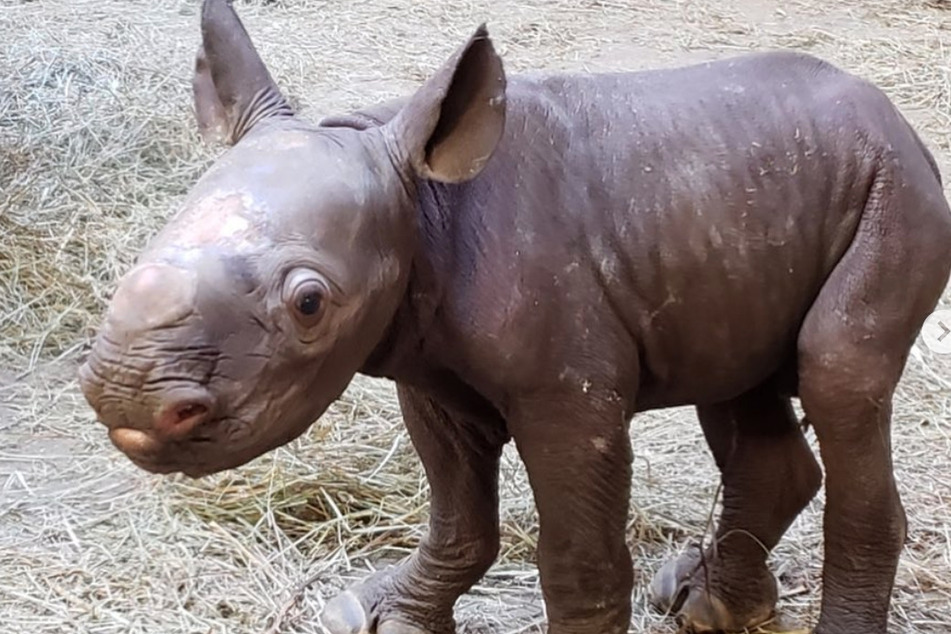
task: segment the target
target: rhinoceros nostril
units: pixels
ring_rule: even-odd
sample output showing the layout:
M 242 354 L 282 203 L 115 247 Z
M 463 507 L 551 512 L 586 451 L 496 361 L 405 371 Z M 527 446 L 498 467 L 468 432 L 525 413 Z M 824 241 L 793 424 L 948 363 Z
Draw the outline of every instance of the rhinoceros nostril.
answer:
M 186 399 L 173 402 L 160 410 L 154 421 L 154 431 L 161 438 L 171 440 L 182 440 L 209 418 L 210 414 L 210 408 L 208 404 L 199 400 Z

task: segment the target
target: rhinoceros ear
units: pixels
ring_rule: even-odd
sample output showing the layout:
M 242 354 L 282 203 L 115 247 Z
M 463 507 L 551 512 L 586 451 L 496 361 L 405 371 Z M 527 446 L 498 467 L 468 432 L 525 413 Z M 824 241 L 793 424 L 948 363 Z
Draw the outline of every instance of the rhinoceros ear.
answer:
M 231 0 L 204 0 L 201 21 L 202 44 L 197 55 L 192 85 L 199 130 L 206 141 L 216 140 L 234 144 L 261 120 L 276 116 L 291 116 L 293 112 L 257 52 L 247 32 L 231 5 Z
M 410 99 L 390 124 L 399 146 L 407 153 L 406 157 L 419 176 L 443 182 L 461 182 L 472 178 L 480 172 L 493 153 L 504 129 L 506 80 L 501 60 L 495 51 L 484 24 L 481 24 L 473 35 Z

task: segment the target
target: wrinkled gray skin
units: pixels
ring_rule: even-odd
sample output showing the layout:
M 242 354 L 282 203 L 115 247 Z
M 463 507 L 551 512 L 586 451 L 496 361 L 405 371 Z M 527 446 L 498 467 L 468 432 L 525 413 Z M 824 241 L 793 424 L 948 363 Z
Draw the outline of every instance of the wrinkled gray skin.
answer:
M 883 634 L 906 522 L 892 473 L 889 433 L 892 395 L 914 337 L 949 279 L 951 219 L 933 160 L 902 117 L 876 88 L 808 56 L 775 52 L 653 73 L 505 77 L 501 62 L 482 28 L 413 96 L 312 125 L 293 115 L 226 0 L 208 0 L 202 11 L 203 44 L 193 85 L 201 130 L 234 145 L 193 188 L 182 209 L 121 281 L 80 379 L 84 392 L 118 448 L 144 469 L 199 476 L 239 465 L 302 434 L 359 372 L 395 379 L 406 424 L 433 488 L 430 531 L 412 557 L 331 600 L 322 621 L 330 633 L 441 634 L 454 631 L 453 604 L 492 564 L 498 549 L 497 480 L 501 447 L 513 438 L 527 467 L 540 516 L 539 567 L 552 634 L 606 634 L 628 631 L 633 566 L 624 539 L 632 468 L 627 423 L 637 411 L 693 403 L 723 478 L 724 496 L 716 550 L 686 553 L 660 570 L 652 585 L 654 603 L 701 629 L 738 629 L 770 618 L 778 592 L 764 559 L 820 485 L 821 472 L 792 413 L 790 398 L 798 395 L 820 443 L 827 488 L 821 634 Z

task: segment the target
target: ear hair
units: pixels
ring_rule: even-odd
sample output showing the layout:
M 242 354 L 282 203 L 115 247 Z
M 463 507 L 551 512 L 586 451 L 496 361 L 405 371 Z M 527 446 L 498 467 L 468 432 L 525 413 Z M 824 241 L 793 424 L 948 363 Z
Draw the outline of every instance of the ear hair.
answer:
M 277 116 L 292 116 L 293 112 L 256 50 L 251 39 L 233 8 L 230 0 L 204 0 L 201 19 L 202 45 L 196 57 L 193 92 L 199 128 L 204 138 L 224 140 L 234 144 L 261 120 Z

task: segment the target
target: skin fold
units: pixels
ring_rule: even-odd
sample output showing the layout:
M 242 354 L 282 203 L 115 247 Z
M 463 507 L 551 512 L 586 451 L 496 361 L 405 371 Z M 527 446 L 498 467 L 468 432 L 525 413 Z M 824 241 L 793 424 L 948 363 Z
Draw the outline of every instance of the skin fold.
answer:
M 444 634 L 455 631 L 453 604 L 486 572 L 498 553 L 498 467 L 503 444 L 513 440 L 526 467 L 540 518 L 538 561 L 551 634 L 610 634 L 628 631 L 633 570 L 625 539 L 631 474 L 630 419 L 642 410 L 693 404 L 724 481 L 716 549 L 688 552 L 660 569 L 651 586 L 653 602 L 700 630 L 739 630 L 771 618 L 778 593 L 765 557 L 821 485 L 823 473 L 792 413 L 790 398 L 798 397 L 819 439 L 827 493 L 822 607 L 815 633 L 883 634 L 906 522 L 890 463 L 891 398 L 916 334 L 947 284 L 951 263 L 951 215 L 933 159 L 910 126 L 878 89 L 817 59 L 797 53 L 766 53 L 657 72 L 507 76 L 483 26 L 413 94 L 310 125 L 292 111 L 227 0 L 205 0 L 193 86 L 199 131 L 232 146 L 194 185 L 179 210 L 120 281 L 79 379 L 85 395 L 116 446 L 144 470 L 197 477 L 237 466 L 297 437 L 319 418 L 358 372 L 395 380 L 405 423 L 432 487 L 430 530 L 409 559 L 366 580 L 329 602 L 321 621 L 330 634 Z

